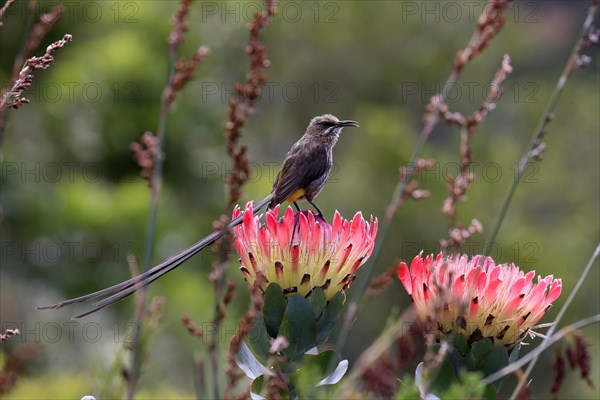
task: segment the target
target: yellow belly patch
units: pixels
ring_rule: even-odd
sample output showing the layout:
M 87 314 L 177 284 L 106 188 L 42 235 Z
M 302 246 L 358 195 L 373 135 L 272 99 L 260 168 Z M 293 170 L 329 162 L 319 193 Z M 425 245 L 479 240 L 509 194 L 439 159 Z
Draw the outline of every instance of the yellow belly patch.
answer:
M 286 200 L 286 201 L 291 202 L 295 201 L 305 195 L 305 191 L 303 188 L 299 188 L 290 195 Z

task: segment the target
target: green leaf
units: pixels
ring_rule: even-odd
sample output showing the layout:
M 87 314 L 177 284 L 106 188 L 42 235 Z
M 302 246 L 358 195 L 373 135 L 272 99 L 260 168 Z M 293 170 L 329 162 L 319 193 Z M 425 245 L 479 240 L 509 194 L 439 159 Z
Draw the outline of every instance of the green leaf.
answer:
M 405 374 L 402 378 L 396 379 L 396 396 L 392 399 L 397 400 L 412 400 L 420 398 L 420 390 L 415 378 L 414 378 L 409 374 Z M 418 371 L 414 374 L 417 375 Z
M 483 372 L 485 376 L 492 374 L 507 366 L 509 361 L 508 350 L 505 346 L 501 345 L 493 348 L 480 362 L 478 366 L 478 370 Z M 502 378 L 492 383 L 497 391 L 505 379 Z
M 279 330 L 279 334 L 287 339 L 289 346 L 283 352 L 288 361 L 295 361 L 302 357 L 306 351 L 315 346 L 316 328 L 316 324 L 313 312 L 310 304 L 302 295 L 294 295 L 288 299 L 287 304 L 281 325 Z
M 459 378 L 454 382 L 451 385 L 448 389 L 440 394 L 440 399 L 482 399 L 484 394 L 485 386 L 481 381 L 484 375 L 480 372 L 470 372 L 463 370 L 459 373 Z
M 435 393 L 439 393 L 444 391 L 450 387 L 457 379 L 457 373 L 458 369 L 455 369 L 455 366 L 449 356 L 444 358 L 442 362 L 434 373 L 435 374 L 432 378 L 431 383 L 431 391 Z M 433 345 L 433 348 L 436 353 L 439 351 L 439 344 Z
M 271 283 L 265 291 L 264 298 L 263 314 L 267 332 L 272 338 L 276 338 L 278 334 L 280 326 L 281 325 L 285 310 L 287 301 L 282 289 L 277 283 Z
M 263 390 L 265 382 L 265 378 L 263 374 L 252 381 L 251 388 L 251 392 L 257 395 L 261 395 L 260 394 Z
M 317 322 L 317 334 L 316 343 L 320 344 L 324 342 L 330 334 L 334 328 L 340 313 L 344 300 L 344 295 L 340 292 L 329 302 L 325 308 L 321 317 Z
M 475 361 L 468 344 L 467 338 L 462 333 L 451 333 L 444 338 L 444 341 L 446 341 L 450 344 L 452 349 L 449 353 L 450 362 L 451 361 L 456 373 L 463 368 L 470 370 L 475 369 Z
M 310 366 L 314 368 L 318 368 L 319 375 L 321 379 L 326 376 L 333 372 L 339 363 L 339 358 L 334 350 L 326 350 L 315 356 L 312 356 L 310 360 L 307 359 L 305 365 Z
M 315 388 L 321 386 L 336 384 L 341 379 L 348 369 L 348 361 L 344 360 L 340 362 L 336 353 L 332 350 L 328 350 L 316 355 L 304 355 L 302 359 L 299 363 L 301 367 L 289 375 L 291 381 L 295 382 L 297 388 L 302 387 L 306 392 L 306 388 Z
M 482 362 L 494 348 L 494 345 L 492 340 L 488 338 L 482 339 L 474 343 L 471 350 L 477 366 Z
M 493 385 L 494 384 L 490 384 L 485 386 L 484 390 L 483 397 L 486 400 L 497 400 L 498 396 L 498 395 L 497 391 Z
M 310 302 L 316 321 L 320 318 L 327 304 L 326 297 L 324 292 L 322 288 L 316 286 L 312 291 L 309 297 L 309 302 Z
M 451 344 L 453 348 L 459 351 L 463 356 L 469 352 L 469 347 L 467 339 L 465 335 L 461 333 L 452 332 L 445 337 L 444 340 Z
M 262 316 L 258 316 L 255 320 L 247 336 L 245 336 L 244 341 L 248 346 L 256 358 L 263 363 L 266 363 L 266 361 L 270 355 L 269 351 L 270 347 L 269 335 L 268 334 L 264 319 Z

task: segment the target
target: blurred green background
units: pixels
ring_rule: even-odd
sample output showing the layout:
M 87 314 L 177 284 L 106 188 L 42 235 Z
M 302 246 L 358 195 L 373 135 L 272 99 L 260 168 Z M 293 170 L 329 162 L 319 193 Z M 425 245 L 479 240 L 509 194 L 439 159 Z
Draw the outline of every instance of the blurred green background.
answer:
M 77 309 L 40 312 L 33 307 L 100 289 L 129 277 L 126 255 L 133 251 L 142 260 L 150 192 L 129 149 L 129 144 L 157 126 L 160 96 L 167 75 L 167 41 L 178 1 L 65 2 L 65 13 L 34 54 L 41 55 L 45 46 L 70 32 L 75 40 L 56 52 L 52 68 L 36 73 L 28 105 L 10 113 L 2 142 L 0 312 L 1 329 L 18 327 L 23 333 L 0 347 L 3 357 L 24 343 L 40 342 L 40 352 L 26 363 L 24 373 L 8 398 L 78 398 L 119 382 L 110 368 L 132 329 L 133 303 L 131 299 L 78 322 L 69 320 Z M 275 18 L 263 33 L 269 56 L 268 83 L 254 113 L 244 127 L 253 176 L 244 189 L 244 201 L 266 196 L 281 160 L 314 115 L 327 113 L 359 121 L 362 128 L 345 131 L 335 149 L 335 170 L 317 202 L 329 219 L 337 209 L 348 219 L 358 210 L 382 218 L 397 180 L 399 167 L 409 161 L 415 145 L 425 104 L 440 89 L 453 66 L 454 53 L 468 42 L 485 2 L 328 1 L 324 2 L 281 1 Z M 553 274 L 563 279 L 563 295 L 542 322 L 550 321 L 572 288 L 600 238 L 599 48 L 591 48 L 592 65 L 576 71 L 568 81 L 544 140 L 548 146 L 542 162 L 532 165 L 519 186 L 492 253 L 497 262 L 514 262 L 541 275 Z M 246 79 L 248 24 L 263 2 L 209 2 L 194 3 L 189 20 L 192 26 L 179 54 L 189 58 L 201 43 L 213 49 L 177 100 L 169 120 L 165 148 L 164 182 L 159 211 L 154 262 L 158 262 L 211 232 L 211 222 L 227 209 L 225 178 L 232 168 L 225 151 L 224 127 L 226 106 L 235 82 Z M 448 102 L 451 109 L 468 114 L 481 106 L 489 84 L 505 53 L 511 55 L 514 71 L 507 79 L 502 100 L 479 128 L 472 143 L 476 180 L 469 188 L 467 201 L 459 205 L 458 220 L 479 219 L 489 232 L 520 157 L 560 75 L 586 13 L 588 1 L 516 1 L 509 7 L 506 29 L 464 71 Z M 194 397 L 193 353 L 206 354 L 206 347 L 189 334 L 178 319 L 186 312 L 200 325 L 208 324 L 212 315 L 212 285 L 207 276 L 216 257 L 208 250 L 150 287 L 149 294 L 166 296 L 165 321 L 153 342 L 140 385 L 140 398 Z M 422 154 L 437 161 L 436 171 L 421 175 L 422 186 L 433 193 L 427 201 L 408 201 L 397 213 L 376 267 L 376 274 L 420 252 L 439 252 L 439 239 L 447 236 L 447 220 L 440 210 L 448 189 L 445 179 L 453 176 L 458 167 L 459 131 L 439 124 Z M 381 296 L 364 304 L 343 354 L 352 361 L 381 332 L 391 311 L 405 309 L 411 302 L 398 281 Z M 27 20 L 47 11 L 54 2 L 41 1 L 33 11 L 19 0 L 8 11 L 0 29 L 1 81 L 8 81 Z M 219 338 L 221 349 L 226 349 L 247 306 L 248 293 L 234 258 L 226 275 L 238 281 L 238 288 Z M 562 322 L 569 323 L 600 312 L 598 263 Z M 537 366 L 531 385 L 535 398 L 550 397 L 550 351 Z M 588 388 L 575 372 L 569 372 L 560 395 L 565 398 L 598 398 L 599 392 Z M 592 343 L 592 371 L 597 387 L 600 383 L 599 326 L 584 329 Z M 465 246 L 465 253 L 481 253 L 487 231 Z

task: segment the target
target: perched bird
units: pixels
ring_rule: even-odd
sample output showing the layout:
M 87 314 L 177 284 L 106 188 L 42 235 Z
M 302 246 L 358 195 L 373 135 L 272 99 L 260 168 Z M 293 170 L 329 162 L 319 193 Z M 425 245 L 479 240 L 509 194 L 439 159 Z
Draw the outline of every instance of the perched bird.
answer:
M 282 167 L 275 179 L 271 193 L 265 198 L 257 203 L 253 210 L 254 214 L 258 213 L 266 204 L 270 208 L 287 201 L 293 203 L 299 211 L 297 200 L 306 200 L 313 206 L 320 216 L 324 215 L 317 205 L 313 201 L 324 187 L 333 166 L 333 158 L 332 151 L 343 128 L 349 126 L 359 127 L 358 122 L 350 120 L 340 120 L 332 115 L 326 114 L 312 118 L 304 135 L 295 143 L 287 154 Z M 178 253 L 142 274 L 121 283 L 93 293 L 51 305 L 36 307 L 40 309 L 54 309 L 107 296 L 109 296 L 93 304 L 92 309 L 74 318 L 79 318 L 90 314 L 123 299 L 142 287 L 146 286 L 177 267 L 208 246 L 212 244 L 221 237 L 230 229 L 242 223 L 243 214 L 228 223 L 225 229 L 216 231 L 184 250 Z

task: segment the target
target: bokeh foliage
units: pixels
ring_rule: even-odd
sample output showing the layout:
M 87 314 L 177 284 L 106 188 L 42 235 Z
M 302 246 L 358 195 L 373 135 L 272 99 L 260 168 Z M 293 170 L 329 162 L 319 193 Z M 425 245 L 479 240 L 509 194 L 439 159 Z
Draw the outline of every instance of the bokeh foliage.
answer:
M 168 22 L 179 4 L 175 1 L 66 2 L 64 15 L 47 37 L 41 48 L 69 32 L 75 40 L 57 53 L 51 69 L 37 73 L 28 105 L 12 113 L 2 140 L 0 314 L 2 328 L 18 326 L 24 333 L 7 344 L 6 351 L 26 341 L 42 342 L 42 352 L 30 362 L 12 398 L 56 398 L 80 396 L 106 385 L 115 356 L 131 332 L 134 303 L 130 300 L 69 326 L 73 310 L 35 312 L 34 306 L 96 290 L 129 277 L 126 256 L 132 250 L 141 260 L 150 193 L 129 150 L 129 144 L 157 126 L 160 95 L 166 79 Z M 349 217 L 359 210 L 382 218 L 402 164 L 412 155 L 425 103 L 439 90 L 451 69 L 455 51 L 467 43 L 483 3 L 378 1 L 284 2 L 264 36 L 271 62 L 267 87 L 245 129 L 253 175 L 244 192 L 247 200 L 262 198 L 268 193 L 282 157 L 314 115 L 328 113 L 359 121 L 362 128 L 344 133 L 336 147 L 334 174 L 317 202 L 328 217 L 336 210 Z M 165 146 L 165 175 L 158 219 L 155 259 L 156 263 L 210 232 L 212 221 L 226 210 L 225 176 L 232 171 L 224 147 L 223 127 L 227 100 L 247 70 L 247 25 L 261 3 L 228 1 L 195 3 L 190 18 L 192 26 L 180 54 L 189 56 L 204 42 L 213 52 L 197 69 L 196 78 L 178 99 L 170 118 Z M 593 64 L 570 77 L 544 141 L 549 145 L 542 162 L 534 165 L 520 185 L 492 253 L 497 262 L 508 262 L 561 278 L 567 294 L 600 238 L 599 53 L 592 49 Z M 479 129 L 473 143 L 475 181 L 469 188 L 467 201 L 459 206 L 458 218 L 466 222 L 478 217 L 485 229 L 491 227 L 515 170 L 516 163 L 554 87 L 586 12 L 587 1 L 522 2 L 512 4 L 507 27 L 463 73 L 450 108 L 467 113 L 479 107 L 503 54 L 510 53 L 514 70 L 507 80 L 504 96 Z M 155 341 L 142 378 L 140 398 L 193 396 L 193 352 L 205 350 L 178 321 L 181 313 L 189 313 L 197 321 L 211 321 L 213 288 L 207 277 L 215 257 L 209 250 L 152 286 L 149 294 L 166 296 L 166 321 Z M 446 217 L 439 211 L 448 189 L 445 180 L 458 170 L 459 132 L 441 124 L 434 132 L 423 154 L 438 161 L 437 171 L 421 175 L 422 185 L 433 193 L 429 200 L 406 203 L 398 212 L 375 271 L 382 271 L 399 260 L 409 260 L 420 251 L 438 252 L 438 240 L 446 235 Z M 397 282 L 382 296 L 365 304 L 344 351 L 351 362 L 382 329 L 390 309 L 407 307 L 410 301 Z M 8 79 L 30 13 L 19 1 L 6 13 L 0 39 L 2 83 Z M 227 275 L 240 283 L 219 339 L 225 349 L 247 304 L 247 294 L 234 256 Z M 574 321 L 599 311 L 597 267 L 573 305 L 565 323 Z M 560 393 L 566 397 L 594 398 L 598 394 L 572 376 Z M 548 396 L 550 375 L 539 366 L 532 385 L 534 396 Z M 585 330 L 594 343 L 593 371 L 599 385 L 598 327 Z M 464 249 L 470 253 L 482 252 L 486 232 Z M 40 1 L 35 16 L 56 2 Z

